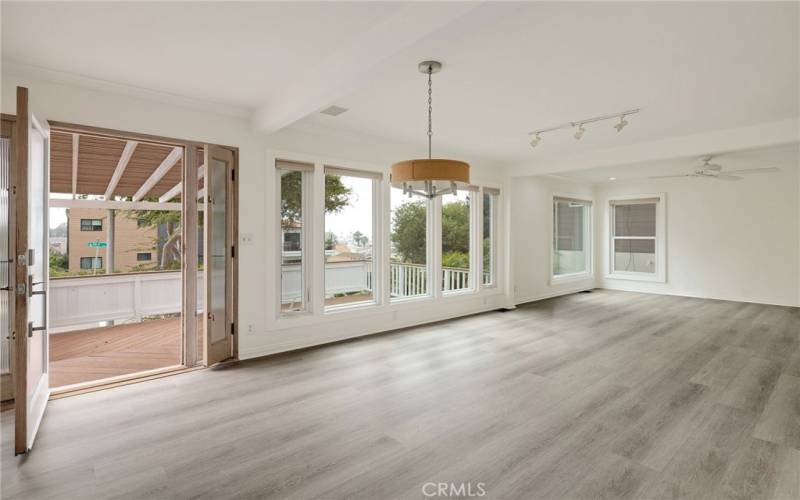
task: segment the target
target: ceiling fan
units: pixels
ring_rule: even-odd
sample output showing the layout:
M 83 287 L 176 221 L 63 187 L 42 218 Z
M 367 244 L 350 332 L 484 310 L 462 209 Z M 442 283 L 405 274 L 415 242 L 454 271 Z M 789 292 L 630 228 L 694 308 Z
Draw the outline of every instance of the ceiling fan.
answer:
M 707 156 L 700 159 L 704 162 L 701 166 L 695 167 L 692 173 L 674 175 L 652 176 L 648 178 L 653 179 L 673 178 L 688 177 L 708 178 L 727 181 L 737 181 L 744 178 L 738 175 L 744 174 L 767 173 L 776 172 L 780 170 L 774 167 L 758 168 L 750 168 L 746 169 L 722 171 L 723 166 L 712 162 L 713 156 Z

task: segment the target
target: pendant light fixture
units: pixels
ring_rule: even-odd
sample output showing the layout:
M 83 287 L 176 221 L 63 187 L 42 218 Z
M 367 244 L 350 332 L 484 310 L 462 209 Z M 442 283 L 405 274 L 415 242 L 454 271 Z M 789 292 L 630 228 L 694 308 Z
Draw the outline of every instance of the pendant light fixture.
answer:
M 392 165 L 391 170 L 391 185 L 402 189 L 404 194 L 409 196 L 416 195 L 430 199 L 449 193 L 456 194 L 459 188 L 465 188 L 469 183 L 469 164 L 463 161 L 448 159 L 432 159 L 432 74 L 437 73 L 442 70 L 442 64 L 437 61 L 424 61 L 419 64 L 418 68 L 421 73 L 428 75 L 428 159 L 417 159 L 401 161 Z

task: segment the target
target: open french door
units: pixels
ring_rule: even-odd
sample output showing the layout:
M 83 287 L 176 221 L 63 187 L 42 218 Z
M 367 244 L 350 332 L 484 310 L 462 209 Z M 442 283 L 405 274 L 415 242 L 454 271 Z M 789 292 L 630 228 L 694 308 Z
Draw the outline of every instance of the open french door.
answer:
M 206 367 L 234 356 L 233 285 L 234 231 L 231 207 L 234 190 L 234 153 L 230 150 L 216 145 L 204 145 L 204 164 L 206 164 L 204 225 L 205 231 L 204 267 L 206 284 L 205 297 L 206 318 L 203 343 L 204 349 L 204 362 Z
M 15 392 L 15 454 L 26 453 L 31 449 L 49 397 L 48 364 L 47 296 L 48 268 L 48 195 L 49 129 L 46 123 L 38 120 L 31 112 L 28 89 L 18 86 L 16 109 L 17 114 L 14 138 L 15 161 L 12 162 L 10 179 L 12 203 L 9 232 L 13 253 L 10 264 L 14 267 L 12 286 L 13 322 L 11 337 L 13 351 L 12 364 Z

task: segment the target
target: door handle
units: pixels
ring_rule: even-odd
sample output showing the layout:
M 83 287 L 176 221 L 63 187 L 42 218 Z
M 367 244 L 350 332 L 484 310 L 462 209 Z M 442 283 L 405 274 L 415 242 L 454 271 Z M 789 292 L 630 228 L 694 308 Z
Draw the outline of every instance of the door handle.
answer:
M 32 287 L 45 283 L 43 282 L 33 282 L 33 275 L 29 274 L 28 277 L 28 296 L 31 297 L 35 295 L 46 295 L 46 289 L 39 291 L 34 291 Z
M 46 326 L 36 326 L 38 327 L 33 326 L 33 322 L 28 322 L 28 338 L 32 337 L 34 332 L 39 331 L 44 331 L 46 330 Z

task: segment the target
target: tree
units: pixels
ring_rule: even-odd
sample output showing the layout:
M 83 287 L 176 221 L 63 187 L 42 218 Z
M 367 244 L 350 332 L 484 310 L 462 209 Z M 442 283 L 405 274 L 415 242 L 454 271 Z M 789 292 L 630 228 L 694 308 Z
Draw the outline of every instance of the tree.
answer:
M 67 255 L 59 253 L 50 248 L 49 255 L 49 267 L 51 276 L 58 276 L 66 274 L 68 271 L 68 259 Z
M 159 264 L 159 269 L 175 269 L 180 268 L 181 250 L 181 211 L 157 210 L 131 210 L 123 212 L 125 216 L 130 219 L 136 220 L 139 227 L 158 227 L 163 225 L 166 228 L 167 236 L 164 240 L 157 238 L 155 244 L 161 248 L 161 261 Z M 202 214 L 198 214 L 199 220 L 199 225 L 202 226 Z M 152 198 L 147 201 L 157 201 Z
M 421 264 L 425 263 L 427 254 L 426 247 L 426 231 L 427 223 L 426 204 L 421 201 L 408 201 L 396 208 L 392 216 L 392 226 L 391 241 L 394 251 L 400 258 L 402 262 Z
M 352 239 L 356 245 L 363 248 L 369 243 L 369 238 L 359 231 L 355 231 L 352 235 Z
M 469 236 L 470 227 L 469 214 L 469 206 L 466 201 L 458 200 L 442 205 L 442 251 L 444 255 L 451 252 L 458 252 L 468 255 L 470 239 Z
M 333 250 L 338 242 L 336 235 L 332 232 L 331 233 L 330 231 L 325 233 L 325 249 L 328 250 Z
M 285 227 L 290 227 L 302 220 L 302 172 L 296 171 L 289 171 L 281 174 L 281 212 L 282 222 Z M 343 184 L 340 176 L 325 175 L 325 213 L 338 213 L 348 205 L 352 190 Z

